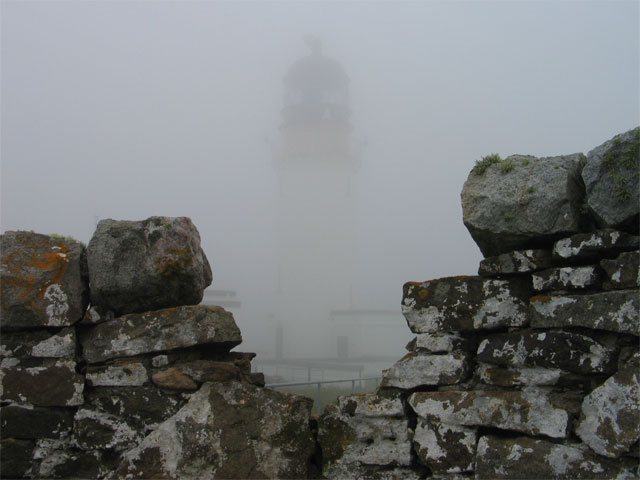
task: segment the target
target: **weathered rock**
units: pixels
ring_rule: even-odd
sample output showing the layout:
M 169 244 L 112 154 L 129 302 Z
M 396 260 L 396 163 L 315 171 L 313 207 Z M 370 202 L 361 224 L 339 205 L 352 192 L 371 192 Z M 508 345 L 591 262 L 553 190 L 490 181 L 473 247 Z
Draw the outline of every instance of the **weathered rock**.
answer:
M 639 177 L 640 165 L 640 127 L 619 135 L 590 151 L 587 156 L 587 161 L 582 172 L 582 176 L 586 190 L 586 198 L 589 209 L 600 226 L 630 228 L 638 232 L 638 217 L 640 210 L 640 201 L 639 197 L 640 187 Z
M 198 384 L 191 378 L 183 373 L 178 369 L 173 367 L 155 373 L 152 377 L 153 383 L 162 388 L 177 390 L 197 390 Z
M 420 462 L 429 467 L 433 473 L 455 473 L 473 471 L 477 439 L 477 433 L 475 429 L 419 419 L 413 439 L 413 444 Z
M 461 193 L 464 223 L 485 257 L 498 255 L 512 250 L 545 247 L 562 236 L 579 232 L 580 210 L 583 198 L 583 190 L 580 172 L 586 159 L 582 153 L 568 156 L 545 158 L 515 155 L 489 167 L 481 174 L 476 168 L 470 173 Z
M 627 289 L 636 288 L 640 287 L 640 253 L 636 251 L 632 252 L 625 252 L 621 254 L 614 260 L 602 260 L 600 264 L 607 274 L 608 280 L 603 283 L 604 290 Z
M 146 353 L 160 352 L 199 345 L 208 345 L 227 351 L 242 342 L 240 331 L 233 318 L 232 314 L 219 307 L 205 306 L 184 306 L 137 314 L 125 315 L 114 320 L 91 327 L 81 334 L 80 338 L 84 351 L 84 355 L 89 363 L 95 363 L 119 357 L 135 356 Z
M 364 474 L 361 468 L 363 465 L 394 466 L 409 466 L 411 462 L 411 436 L 400 398 L 387 398 L 374 394 L 341 396 L 337 403 L 329 404 L 320 418 L 318 425 L 318 438 L 323 454 L 323 473 L 325 477 L 332 478 L 351 472 L 356 476 Z
M 477 353 L 477 360 L 486 363 L 516 367 L 529 367 L 556 368 L 575 373 L 586 374 L 612 372 L 616 366 L 615 349 L 607 347 L 587 336 L 573 332 L 555 331 L 542 332 L 538 331 L 523 331 L 518 332 L 488 335 L 480 344 Z
M 459 383 L 467 377 L 469 369 L 467 355 L 461 352 L 455 352 L 451 354 L 441 354 L 435 355 L 418 352 L 411 352 L 406 355 L 385 372 L 381 382 L 381 386 L 408 389 L 429 385 L 447 385 Z
M 37 478 L 102 478 L 117 465 L 118 454 L 116 452 L 95 450 L 84 451 L 74 447 L 70 441 L 48 440 L 44 439 L 38 441 L 33 453 L 34 460 L 32 470 L 32 475 Z
M 39 358 L 74 358 L 76 350 L 76 337 L 75 328 L 71 327 L 61 329 L 58 333 L 53 333 L 48 330 L 34 330 L 11 332 L 4 332 L 0 341 L 0 358 L 28 359 Z
M 532 274 L 532 281 L 533 289 L 537 292 L 541 292 L 551 290 L 580 290 L 600 287 L 602 282 L 600 273 L 596 266 L 584 266 L 580 267 L 568 267 L 549 269 Z
M 52 237 L 36 233 L 19 231 L 9 231 L 0 236 L 1 250 L 0 278 L 1 292 L 0 300 L 1 310 L 1 325 L 3 330 L 14 328 L 51 327 L 69 326 L 77 322 L 82 318 L 88 302 L 88 290 L 85 248 L 80 242 Z
M 84 377 L 75 371 L 75 362 L 67 360 L 60 360 L 52 364 L 35 367 L 23 367 L 17 366 L 0 369 L 0 390 L 3 400 L 13 401 L 17 403 L 26 403 L 38 406 L 75 406 L 83 404 Z
M 95 305 L 91 305 L 87 310 L 79 324 L 86 325 L 93 325 L 104 322 L 112 320 L 115 316 L 114 312 Z
M 218 382 L 232 380 L 250 380 L 249 376 L 238 367 L 234 362 L 230 362 L 207 360 L 199 360 L 195 361 L 175 364 L 170 368 L 156 372 L 153 376 L 154 383 L 159 386 L 165 388 L 191 390 L 195 390 L 199 384 L 207 382 Z
M 74 417 L 74 437 L 78 446 L 83 450 L 112 449 L 118 451 L 132 448 L 142 439 L 142 435 L 120 418 L 109 414 L 84 408 L 80 408 L 76 413 Z
M 314 450 L 314 443 L 308 423 L 312 401 L 304 397 L 259 388 L 245 383 L 235 382 L 207 383 L 193 395 L 184 407 L 147 436 L 138 446 L 126 452 L 121 463 L 115 473 L 115 477 L 142 478 L 306 478 L 308 469 L 308 462 Z
M 517 250 L 486 258 L 480 262 L 478 273 L 482 276 L 510 275 L 519 274 L 523 274 L 549 268 L 553 265 L 552 258 L 550 250 L 534 249 Z
M 575 262 L 586 262 L 602 258 L 614 258 L 620 253 L 624 251 L 637 250 L 640 242 L 639 237 L 615 230 L 611 229 L 603 229 L 595 232 L 578 234 L 559 240 L 554 244 L 552 252 L 553 257 L 558 260 Z
M 21 439 L 58 438 L 70 433 L 73 423 L 73 411 L 68 408 L 56 408 L 34 407 L 30 405 L 21 405 L 13 404 L 0 408 L 0 412 L 2 437 L 6 438 L 9 437 Z
M 326 467 L 323 478 L 338 479 L 361 480 L 418 480 L 426 478 L 426 472 L 421 472 L 419 469 L 406 467 L 390 467 L 375 465 L 370 465 L 354 463 L 350 464 L 335 463 Z
M 630 462 L 615 463 L 604 458 L 598 457 L 580 444 L 559 444 L 544 440 L 524 437 L 512 438 L 502 438 L 494 436 L 483 436 L 478 442 L 476 462 L 476 479 L 538 479 L 543 480 L 554 479 L 563 480 L 586 479 L 612 479 L 629 480 L 636 478 L 629 470 Z
M 184 405 L 185 401 L 181 395 L 162 392 L 151 386 L 144 386 L 140 387 L 110 387 L 88 388 L 85 395 L 86 401 L 84 407 L 93 411 L 102 412 L 118 418 L 134 429 L 146 435 L 164 421 L 174 415 Z
M 525 300 L 529 294 L 528 288 L 523 281 L 515 279 L 511 281 L 488 279 L 474 276 L 464 277 L 451 277 L 419 283 L 415 282 L 406 283 L 403 288 L 402 311 L 412 332 L 417 333 L 437 333 L 467 331 L 482 329 L 493 329 L 503 327 L 517 327 L 526 325 L 528 321 L 527 308 Z
M 118 315 L 200 303 L 204 290 L 212 281 L 211 268 L 201 247 L 199 233 L 188 217 L 151 217 L 143 221 L 126 221 L 104 220 L 100 221 L 87 249 L 91 289 L 91 304 L 113 311 Z
M 598 329 L 621 333 L 640 335 L 639 307 L 638 290 L 621 290 L 587 295 L 538 295 L 530 299 L 530 305 L 531 327 L 538 328 L 584 327 L 592 329 Z
M 567 411 L 552 406 L 547 393 L 535 388 L 518 391 L 465 391 L 423 392 L 413 393 L 407 401 L 415 413 L 426 420 L 450 425 L 469 426 L 483 426 L 521 432 L 533 435 L 544 435 L 554 438 L 563 438 L 567 435 L 569 416 Z
M 102 386 L 139 386 L 143 385 L 149 381 L 147 370 L 143 364 L 138 362 L 122 361 L 114 364 L 100 367 L 88 367 L 86 374 L 86 379 L 87 385 L 95 387 Z
M 480 363 L 477 369 L 477 375 L 482 382 L 489 385 L 494 385 L 508 387 L 537 385 L 542 386 L 547 386 L 556 385 L 566 373 L 559 369 L 549 368 L 531 368 L 497 367 L 494 365 Z
M 616 458 L 629 451 L 630 447 L 636 443 L 640 437 L 640 354 L 636 354 L 632 361 L 623 369 L 619 371 L 600 386 L 591 392 L 584 400 L 582 406 L 582 415 L 575 433 L 592 449 L 598 454 Z
M 458 335 L 445 333 L 426 333 L 419 334 L 405 347 L 409 352 L 418 351 L 416 350 L 433 353 L 450 353 L 458 350 L 463 351 L 467 351 L 473 348 L 474 342 L 468 338 L 464 338 Z
M 2 460 L 0 463 L 0 478 L 24 478 L 31 466 L 32 452 L 35 446 L 35 440 L 25 440 L 21 439 L 7 438 L 3 436 L 0 442 L 0 457 Z

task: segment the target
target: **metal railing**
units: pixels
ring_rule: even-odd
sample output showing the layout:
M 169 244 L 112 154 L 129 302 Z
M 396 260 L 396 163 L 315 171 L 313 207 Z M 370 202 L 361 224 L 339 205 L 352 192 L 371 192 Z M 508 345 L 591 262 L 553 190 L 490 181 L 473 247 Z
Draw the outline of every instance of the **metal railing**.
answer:
M 376 377 L 361 377 L 352 379 L 332 380 L 309 381 L 303 382 L 270 383 L 265 385 L 265 387 L 275 389 L 275 388 L 292 387 L 302 386 L 317 385 L 316 398 L 314 405 L 314 409 L 319 412 L 321 387 L 325 384 L 331 384 L 351 382 L 351 393 L 355 391 L 356 382 L 359 382 L 361 387 L 363 382 L 374 380 L 376 381 L 376 387 L 382 377 L 378 376 Z

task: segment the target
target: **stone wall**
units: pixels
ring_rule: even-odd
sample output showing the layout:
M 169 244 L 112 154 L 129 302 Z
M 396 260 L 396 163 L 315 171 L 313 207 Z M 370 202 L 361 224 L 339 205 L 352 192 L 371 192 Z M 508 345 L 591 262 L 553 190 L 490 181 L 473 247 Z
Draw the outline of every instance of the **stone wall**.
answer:
M 415 338 L 407 346 L 408 353 L 385 373 L 380 388 L 369 394 L 343 397 L 327 408 L 319 421 L 318 437 L 322 452 L 324 475 L 328 478 L 541 479 L 634 478 L 638 476 L 640 421 L 639 287 L 640 283 L 638 223 L 638 143 L 640 128 L 612 139 L 589 153 L 542 159 L 517 155 L 503 160 L 494 155 L 481 160 L 470 174 L 462 193 L 464 222 L 485 255 L 477 276 L 461 276 L 404 284 L 402 311 Z
M 87 248 L 75 240 L 26 232 L 7 232 L 1 237 L 2 337 L 0 342 L 1 442 L 0 476 L 6 478 L 304 478 L 309 475 L 310 462 L 316 448 L 309 422 L 312 400 L 266 389 L 261 374 L 252 374 L 250 362 L 254 354 L 229 351 L 243 340 L 232 315 L 219 307 L 197 306 L 213 277 L 196 229 L 188 218 L 153 217 L 141 222 L 101 221 Z
M 379 388 L 370 394 L 341 397 L 318 418 L 311 417 L 311 399 L 265 389 L 263 377 L 250 373 L 253 354 L 230 351 L 243 340 L 231 314 L 220 308 L 197 305 L 213 277 L 196 229 L 188 218 L 153 217 L 142 222 L 101 221 L 87 248 L 75 240 L 26 232 L 6 232 L 2 237 L 1 267 L 0 418 L 2 428 L 0 474 L 4 478 L 288 478 L 459 479 L 638 478 L 640 375 L 639 323 L 638 152 L 640 128 L 614 138 L 588 153 L 549 158 L 489 156 L 476 164 L 462 191 L 464 222 L 485 256 L 476 275 L 405 283 L 401 309 L 415 338 L 407 346 L 408 353 L 386 372 Z

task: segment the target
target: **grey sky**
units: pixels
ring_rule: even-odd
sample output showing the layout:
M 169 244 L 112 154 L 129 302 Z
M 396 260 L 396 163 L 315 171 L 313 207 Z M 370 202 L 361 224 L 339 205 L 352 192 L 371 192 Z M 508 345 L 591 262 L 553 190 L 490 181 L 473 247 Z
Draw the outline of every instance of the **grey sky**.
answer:
M 463 225 L 459 194 L 473 162 L 487 153 L 553 155 L 585 151 L 639 124 L 639 2 L 195 2 L 2 2 L 1 228 L 65 234 L 89 241 L 96 218 L 141 219 L 151 215 L 190 216 L 200 231 L 206 252 L 213 265 L 215 287 L 237 290 L 243 302 L 243 318 L 238 319 L 246 338 L 271 302 L 274 261 L 274 174 L 271 164 L 269 142 L 278 142 L 283 75 L 292 63 L 308 53 L 301 36 L 311 32 L 322 38 L 324 53 L 341 63 L 349 75 L 355 141 L 366 143 L 357 182 L 358 280 L 354 289 L 355 302 L 359 307 L 398 308 L 403 282 L 475 272 L 481 255 Z

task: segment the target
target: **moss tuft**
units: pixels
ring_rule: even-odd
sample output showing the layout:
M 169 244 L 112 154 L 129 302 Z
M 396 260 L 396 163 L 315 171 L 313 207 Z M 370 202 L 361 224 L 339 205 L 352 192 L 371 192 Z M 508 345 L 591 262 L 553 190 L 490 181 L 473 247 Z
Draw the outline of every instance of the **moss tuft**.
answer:
M 603 155 L 602 162 L 602 171 L 608 173 L 613 183 L 614 197 L 618 203 L 623 203 L 630 200 L 632 196 L 630 190 L 631 186 L 627 175 L 620 171 L 625 170 L 637 174 L 638 159 L 640 158 L 640 127 L 635 132 L 633 139 L 630 143 L 623 144 L 619 136 L 613 139 L 611 148 Z
M 472 172 L 478 175 L 483 175 L 490 166 L 496 164 L 500 163 L 502 160 L 499 154 L 493 152 L 492 154 L 485 156 L 480 160 L 476 161 L 475 165 L 472 170 Z

